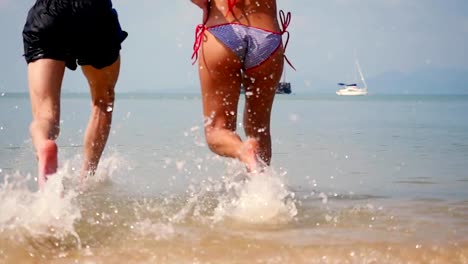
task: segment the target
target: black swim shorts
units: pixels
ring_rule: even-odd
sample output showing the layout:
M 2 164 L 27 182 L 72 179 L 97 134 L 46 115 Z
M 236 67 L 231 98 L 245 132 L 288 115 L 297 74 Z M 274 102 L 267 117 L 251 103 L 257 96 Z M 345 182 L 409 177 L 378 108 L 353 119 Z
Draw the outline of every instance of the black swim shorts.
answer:
M 122 43 L 128 34 L 121 29 L 116 11 L 112 7 L 111 0 L 37 0 L 35 4 L 30 10 L 23 31 L 24 54 L 27 64 L 39 59 L 46 58 L 64 61 L 69 69 L 74 70 L 80 65 L 91 65 L 99 70 L 115 62 L 118 58 Z

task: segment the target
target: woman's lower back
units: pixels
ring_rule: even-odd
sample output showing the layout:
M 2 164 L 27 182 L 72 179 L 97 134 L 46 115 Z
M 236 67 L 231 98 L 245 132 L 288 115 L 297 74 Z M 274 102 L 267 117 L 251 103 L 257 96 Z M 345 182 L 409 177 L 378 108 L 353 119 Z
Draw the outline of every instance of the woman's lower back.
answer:
M 277 14 L 276 1 L 274 0 L 211 0 L 210 12 L 206 26 L 210 27 L 211 26 L 228 23 L 238 23 L 271 31 L 278 32 L 280 31 L 277 19 Z M 230 3 L 236 5 L 230 7 Z

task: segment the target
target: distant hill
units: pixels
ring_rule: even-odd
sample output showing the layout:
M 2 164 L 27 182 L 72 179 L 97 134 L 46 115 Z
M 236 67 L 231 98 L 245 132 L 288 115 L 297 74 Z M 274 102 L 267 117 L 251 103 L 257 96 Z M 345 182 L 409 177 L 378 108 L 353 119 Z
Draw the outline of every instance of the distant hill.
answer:
M 393 94 L 468 94 L 468 71 L 444 69 L 426 69 L 411 73 L 393 72 L 387 72 L 374 77 L 367 80 L 370 92 L 372 93 Z

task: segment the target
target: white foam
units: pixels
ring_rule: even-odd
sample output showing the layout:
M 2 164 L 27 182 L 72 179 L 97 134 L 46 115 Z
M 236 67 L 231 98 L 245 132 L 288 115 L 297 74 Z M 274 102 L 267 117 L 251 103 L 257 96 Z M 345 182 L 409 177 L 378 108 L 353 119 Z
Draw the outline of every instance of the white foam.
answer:
M 271 168 L 267 168 L 263 173 L 254 175 L 246 175 L 244 166 L 233 161 L 234 166 L 230 166 L 225 176 L 219 178 L 213 177 L 208 177 L 200 183 L 200 186 L 191 185 L 187 191 L 188 196 L 185 205 L 174 215 L 170 218 L 171 222 L 181 222 L 191 217 L 196 219 L 197 221 L 217 223 L 226 220 L 232 220 L 252 224 L 284 224 L 289 222 L 294 219 L 297 214 L 297 209 L 295 204 L 294 193 L 289 190 L 285 184 L 284 175 L 280 175 Z
M 0 187 L 0 231 L 14 231 L 16 236 L 20 234 L 17 230 L 25 230 L 25 235 L 34 237 L 39 236 L 50 236 L 61 239 L 71 235 L 76 239 L 77 245 L 80 245 L 80 240 L 74 229 L 74 222 L 81 218 L 80 210 L 74 201 L 78 193 L 73 190 L 64 190 L 63 179 L 71 175 L 66 171 L 62 169 L 55 174 L 50 176 L 45 186 L 41 191 L 33 192 L 28 188 L 27 183 L 30 179 L 30 175 L 24 176 L 17 172 L 16 174 L 6 176 L 3 183 Z
M 121 156 L 119 153 L 114 153 L 109 156 L 102 159 L 99 164 L 98 168 L 95 174 L 86 178 L 84 185 L 85 190 L 92 190 L 103 185 L 107 185 L 116 180 L 112 178 L 119 172 L 123 170 L 124 167 L 127 170 L 131 170 L 131 167 L 128 161 Z
M 225 196 L 221 198 L 214 214 L 214 218 L 217 222 L 222 219 L 229 218 L 239 221 L 255 224 L 265 223 L 278 224 L 290 222 L 297 214 L 297 210 L 294 199 L 294 193 L 288 190 L 284 182 L 284 178 L 269 167 L 263 173 L 251 175 L 240 181 L 234 181 L 228 178 L 225 182 L 227 192 Z
M 75 169 L 79 159 L 76 157 L 73 159 L 65 161 L 63 166 L 59 167 L 57 173 L 49 176 L 47 181 L 43 189 L 39 191 L 32 191 L 28 186 L 32 184 L 37 186 L 37 182 L 32 182 L 30 175 L 23 175 L 18 172 L 11 175 L 6 175 L 3 182 L 0 186 L 0 234 L 6 231 L 15 236 L 22 236 L 38 238 L 43 237 L 51 237 L 63 240 L 68 237 L 73 237 L 77 246 L 81 247 L 80 239 L 75 230 L 75 225 L 82 217 L 81 210 L 78 203 L 77 198 L 81 190 L 79 182 L 79 171 Z M 103 159 L 96 174 L 90 181 L 91 186 L 95 187 L 102 183 L 110 180 L 115 171 L 119 169 L 123 161 L 117 154 Z

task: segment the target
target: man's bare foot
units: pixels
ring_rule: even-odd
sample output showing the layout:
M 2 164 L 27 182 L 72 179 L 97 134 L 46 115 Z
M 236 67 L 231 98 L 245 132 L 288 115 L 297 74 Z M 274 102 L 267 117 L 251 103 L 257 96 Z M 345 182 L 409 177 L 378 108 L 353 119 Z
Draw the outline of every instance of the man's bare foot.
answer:
M 248 172 L 254 173 L 259 171 L 259 162 L 257 156 L 259 145 L 256 139 L 250 138 L 246 140 L 245 140 L 242 145 L 239 156 L 239 160 L 245 164 L 247 168 Z
M 39 147 L 37 151 L 38 167 L 38 180 L 39 188 L 42 189 L 45 184 L 47 180 L 48 175 L 56 173 L 58 165 L 57 157 L 58 153 L 58 149 L 56 143 L 52 140 L 46 140 L 43 145 Z

